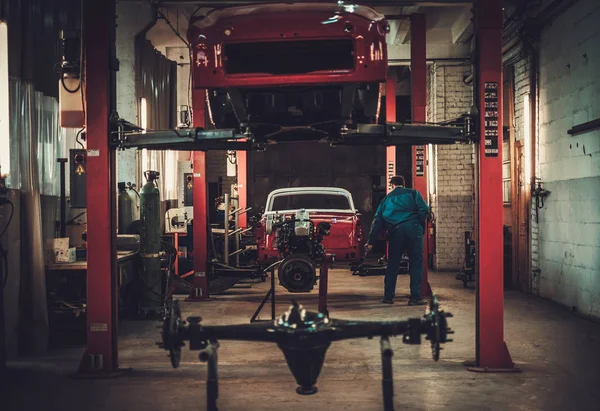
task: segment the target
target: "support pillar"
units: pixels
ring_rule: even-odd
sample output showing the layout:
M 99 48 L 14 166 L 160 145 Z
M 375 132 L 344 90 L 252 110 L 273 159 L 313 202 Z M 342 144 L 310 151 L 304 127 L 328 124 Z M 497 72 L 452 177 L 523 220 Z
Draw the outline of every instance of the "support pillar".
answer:
M 479 239 L 477 293 L 477 318 L 476 325 L 477 351 L 476 366 L 470 369 L 474 371 L 516 371 L 504 339 L 503 237 L 502 161 L 502 107 L 502 30 L 503 22 L 502 1 L 494 0 L 478 0 L 474 2 L 475 8 L 475 25 L 477 40 L 477 92 L 476 96 L 479 113 L 479 144 L 477 149 L 479 161 L 479 177 L 478 186 L 479 196 L 478 213 Z
M 386 83 L 386 116 L 385 118 L 387 123 L 396 122 L 396 77 L 389 74 Z M 393 187 L 390 182 L 390 178 L 396 175 L 396 146 L 386 146 L 386 194 L 392 191 Z M 386 244 L 386 259 L 389 259 L 389 244 Z
M 389 123 L 396 122 L 396 80 L 395 76 L 389 75 L 386 84 L 386 122 Z M 386 194 L 393 190 L 389 180 L 392 177 L 396 175 L 396 146 L 386 146 L 386 173 L 387 185 Z
M 117 321 L 116 240 L 116 191 L 115 182 L 116 160 L 115 151 L 109 147 L 110 128 L 109 117 L 114 108 L 112 94 L 116 91 L 111 81 L 111 71 L 114 67 L 111 60 L 114 55 L 116 19 L 116 0 L 107 0 L 102 2 L 92 1 L 83 2 L 84 10 L 85 80 L 87 145 L 87 172 L 86 176 L 87 194 L 87 346 L 78 370 L 78 375 L 105 376 L 116 375 L 118 370 Z
M 423 123 L 426 121 L 427 77 L 426 54 L 426 21 L 425 14 L 411 14 L 411 90 L 412 112 L 412 121 L 418 123 Z M 428 193 L 427 164 L 426 145 L 412 146 L 412 156 L 413 160 L 412 171 L 412 176 L 413 188 L 419 192 L 429 205 Z M 424 234 L 423 243 L 423 264 L 421 296 L 426 297 L 431 296 L 431 288 L 428 281 L 428 245 L 427 236 Z
M 237 167 L 237 184 L 238 204 L 238 208 L 246 209 L 248 202 L 247 197 L 247 151 L 236 151 Z M 247 223 L 248 213 L 243 213 L 239 215 L 239 227 L 247 228 Z
M 208 224 L 207 213 L 208 209 L 207 198 L 207 176 L 206 155 L 206 151 L 194 151 L 193 156 L 193 213 L 194 217 L 193 224 L 193 238 L 194 246 L 193 250 L 194 266 L 194 273 L 192 281 L 193 286 L 187 301 L 201 301 L 209 298 L 207 273 L 208 253 Z M 202 89 L 194 89 L 193 94 L 193 126 L 197 128 L 204 128 L 206 124 L 206 91 Z

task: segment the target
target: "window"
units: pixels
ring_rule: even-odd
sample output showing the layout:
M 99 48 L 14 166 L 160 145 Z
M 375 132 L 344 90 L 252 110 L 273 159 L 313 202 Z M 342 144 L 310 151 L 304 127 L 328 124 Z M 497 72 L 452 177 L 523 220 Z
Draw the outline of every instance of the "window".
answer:
M 506 126 L 505 129 L 503 138 L 502 153 L 502 168 L 503 190 L 503 203 L 509 206 L 511 205 L 512 197 L 511 163 L 510 136 L 509 130 Z
M 10 148 L 9 137 L 10 133 L 9 122 L 9 84 L 8 61 L 8 34 L 6 22 L 0 21 L 0 174 L 5 175 L 9 174 L 10 168 Z

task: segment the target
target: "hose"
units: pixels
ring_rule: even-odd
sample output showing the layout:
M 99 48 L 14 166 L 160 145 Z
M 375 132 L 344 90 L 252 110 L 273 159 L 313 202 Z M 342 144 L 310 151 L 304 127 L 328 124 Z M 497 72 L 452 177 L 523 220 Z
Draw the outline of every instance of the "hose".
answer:
M 0 259 L 2 263 L 1 268 L 0 277 L 1 285 L 0 289 L 4 289 L 8 282 L 9 273 L 8 264 L 7 251 L 4 250 L 0 243 Z M 12 220 L 14 213 L 14 205 L 9 199 L 5 198 L 0 198 L 0 207 L 6 204 L 10 205 L 11 209 L 10 215 L 8 221 L 6 225 L 0 234 L 0 240 L 6 232 Z

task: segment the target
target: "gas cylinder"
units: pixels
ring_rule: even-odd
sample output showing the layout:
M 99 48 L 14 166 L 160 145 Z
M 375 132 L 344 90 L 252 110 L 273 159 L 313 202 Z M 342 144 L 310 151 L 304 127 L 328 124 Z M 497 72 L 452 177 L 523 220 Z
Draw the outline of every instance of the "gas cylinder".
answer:
M 140 218 L 141 222 L 140 243 L 140 256 L 142 263 L 142 269 L 140 275 L 140 298 L 138 312 L 143 315 L 148 312 L 153 312 L 157 313 L 163 309 L 164 300 L 163 285 L 163 279 L 159 251 L 160 253 L 160 238 L 161 234 L 160 227 L 160 194 L 157 182 L 160 173 L 156 171 L 145 171 L 144 175 L 147 181 L 140 191 Z
M 125 182 L 118 182 L 118 234 L 127 234 L 127 230 L 129 226 L 134 219 L 136 212 L 136 205 L 133 198 L 132 198 L 128 189 L 126 186 Z

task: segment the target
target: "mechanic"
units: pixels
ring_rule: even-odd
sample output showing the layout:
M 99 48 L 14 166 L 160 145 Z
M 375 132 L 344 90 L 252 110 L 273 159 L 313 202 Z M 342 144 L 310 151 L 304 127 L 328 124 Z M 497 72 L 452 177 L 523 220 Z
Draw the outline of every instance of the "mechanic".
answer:
M 410 299 L 407 305 L 426 305 L 427 301 L 421 298 L 421 291 L 423 260 L 423 237 L 430 208 L 418 191 L 405 187 L 405 181 L 403 176 L 395 176 L 390 179 L 390 183 L 394 188 L 381 202 L 376 212 L 365 248 L 367 254 L 370 251 L 381 229 L 385 226 L 389 243 L 388 251 L 389 255 L 384 284 L 384 297 L 381 303 L 392 304 L 395 294 L 397 278 L 403 253 L 406 248 L 410 261 Z

